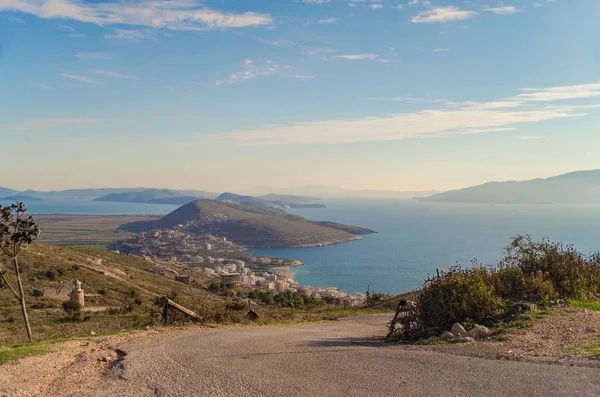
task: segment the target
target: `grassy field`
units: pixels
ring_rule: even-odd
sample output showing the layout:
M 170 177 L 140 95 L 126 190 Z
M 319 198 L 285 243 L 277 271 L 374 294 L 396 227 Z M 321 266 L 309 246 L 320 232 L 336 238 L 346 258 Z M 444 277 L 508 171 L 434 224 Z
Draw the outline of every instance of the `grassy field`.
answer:
M 596 301 L 580 301 L 582 300 L 567 299 L 568 303 L 572 306 L 596 311 L 600 311 L 600 302 Z
M 161 218 L 156 216 L 104 216 L 82 215 L 34 215 L 34 218 L 43 229 L 38 242 L 46 244 L 73 245 L 91 246 L 98 247 L 102 246 L 106 247 L 118 240 L 125 239 L 130 237 L 134 234 L 118 229 L 121 225 L 134 222 L 155 220 Z

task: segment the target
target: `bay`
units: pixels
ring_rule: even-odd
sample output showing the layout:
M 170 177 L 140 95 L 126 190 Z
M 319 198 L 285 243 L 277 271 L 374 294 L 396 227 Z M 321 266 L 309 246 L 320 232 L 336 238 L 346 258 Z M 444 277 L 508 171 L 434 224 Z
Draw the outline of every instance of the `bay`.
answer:
M 425 203 L 414 200 L 372 199 L 325 200 L 326 209 L 296 209 L 294 213 L 316 220 L 331 220 L 370 228 L 378 232 L 361 240 L 327 247 L 278 249 L 253 249 L 252 253 L 297 259 L 305 262 L 305 266 L 293 269 L 300 284 L 316 286 L 337 286 L 349 293 L 364 292 L 369 284 L 371 291 L 390 293 L 403 292 L 420 286 L 425 278 L 439 269 L 446 269 L 457 263 L 470 266 L 473 260 L 492 265 L 502 258 L 504 249 L 516 234 L 529 234 L 536 239 L 546 238 L 571 244 L 586 254 L 600 249 L 600 205 L 563 204 L 551 205 L 509 205 Z

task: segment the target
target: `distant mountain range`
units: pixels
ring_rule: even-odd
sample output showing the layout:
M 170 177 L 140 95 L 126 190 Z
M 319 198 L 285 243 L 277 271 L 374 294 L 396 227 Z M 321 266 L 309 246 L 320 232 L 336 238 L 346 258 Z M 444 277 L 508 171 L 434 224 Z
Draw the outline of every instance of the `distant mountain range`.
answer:
M 524 181 L 490 182 L 480 185 L 419 198 L 422 201 L 456 203 L 511 203 L 520 204 L 581 203 L 600 203 L 600 170 L 591 170 L 589 171 L 578 171 L 543 179 L 536 179 Z
M 271 194 L 262 197 L 270 197 L 271 200 L 248 196 L 244 196 L 232 193 L 223 193 L 216 198 L 216 200 L 241 204 L 248 205 L 259 208 L 270 208 L 283 210 L 287 209 L 302 208 L 325 208 L 325 205 L 318 203 L 299 203 L 291 201 L 275 200 L 272 199 L 280 196 Z M 293 199 L 296 197 L 294 196 L 287 195 L 286 198 Z M 308 197 L 300 197 L 304 200 L 308 199 Z
M 250 247 L 303 247 L 327 245 L 360 239 L 359 235 L 373 233 L 370 229 L 330 222 L 317 222 L 279 210 L 216 200 L 201 199 L 184 205 L 159 220 L 138 222 L 122 225 L 121 229 L 136 232 L 142 232 L 158 229 L 167 229 L 174 228 L 189 233 L 204 234 L 208 233 L 218 236 L 223 236 L 238 244 Z
M 326 198 L 412 198 L 426 196 L 441 192 L 437 190 L 415 191 L 374 190 L 354 190 L 331 186 L 323 185 L 307 185 L 301 187 L 283 188 L 259 187 L 243 191 L 244 195 L 259 196 L 266 194 L 287 195 L 302 195 Z
M 139 203 L 160 204 L 183 205 L 201 198 L 212 198 L 214 197 L 212 193 L 197 191 L 183 191 L 167 189 L 146 189 L 141 191 L 117 193 L 113 193 L 100 197 L 94 199 L 94 201 L 117 202 Z
M 175 190 L 169 189 L 141 188 L 109 188 L 87 189 L 72 189 L 57 191 L 43 191 L 31 190 L 19 191 L 8 188 L 0 187 L 0 197 L 9 196 L 34 198 L 46 200 L 58 200 L 69 199 L 92 200 L 102 198 L 106 196 L 117 195 L 124 195 L 122 196 L 112 196 L 118 201 L 124 202 L 128 200 L 127 193 L 142 193 L 139 195 L 128 196 L 142 200 L 147 200 L 146 197 L 156 200 L 178 197 L 209 198 L 217 197 L 218 193 L 207 192 L 196 190 Z M 150 202 L 148 201 L 127 201 L 130 202 Z M 101 201 L 110 201 L 108 200 L 98 200 Z

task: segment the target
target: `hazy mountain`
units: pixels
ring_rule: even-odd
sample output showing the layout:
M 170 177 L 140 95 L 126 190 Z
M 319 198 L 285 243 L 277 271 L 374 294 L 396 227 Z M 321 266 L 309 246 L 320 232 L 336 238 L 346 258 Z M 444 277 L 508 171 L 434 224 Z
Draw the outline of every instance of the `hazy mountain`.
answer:
M 251 247 L 301 247 L 333 244 L 358 239 L 358 234 L 366 234 L 374 232 L 365 228 L 335 223 L 326 223 L 316 222 L 275 209 L 265 208 L 221 201 L 203 199 L 185 205 L 156 221 L 137 222 L 121 226 L 122 229 L 137 232 L 176 227 L 189 233 L 196 233 L 201 234 L 208 233 L 219 236 L 223 236 L 238 244 Z
M 138 203 L 171 204 L 182 205 L 204 197 L 211 196 L 211 193 L 196 191 L 183 191 L 167 189 L 146 189 L 141 191 L 137 191 L 120 193 L 114 193 L 93 199 L 96 201 L 121 202 Z M 191 193 L 196 193 L 193 195 L 188 195 Z
M 83 200 L 91 200 L 114 194 L 122 194 L 140 192 L 166 191 L 177 193 L 168 194 L 161 196 L 159 195 L 155 198 L 180 197 L 192 197 L 193 199 L 202 198 L 213 198 L 217 196 L 217 193 L 207 192 L 195 190 L 183 190 L 161 189 L 137 187 L 138 188 L 108 188 L 86 189 L 72 189 L 52 191 L 41 191 L 29 189 L 24 191 L 19 191 L 12 189 L 0 187 L 0 196 L 14 196 L 12 195 L 35 197 L 48 200 L 78 199 Z M 175 202 L 175 204 L 183 204 L 183 202 Z
M 270 208 L 283 210 L 293 208 L 325 208 L 325 205 L 313 203 L 297 203 L 289 201 L 275 200 L 267 200 L 250 196 L 245 196 L 227 192 L 220 195 L 215 200 L 235 203 L 253 206 L 259 208 Z
M 257 196 L 266 194 L 310 196 L 326 198 L 411 198 L 429 195 L 440 192 L 435 190 L 425 191 L 404 191 L 382 190 L 353 190 L 324 185 L 308 185 L 303 187 L 285 188 L 257 187 L 244 192 L 246 194 Z
M 433 195 L 419 199 L 423 201 L 466 203 L 600 203 L 600 170 L 592 170 L 590 171 L 578 171 L 544 179 L 537 179 L 524 181 L 491 182 L 480 185 Z
M 7 196 L 12 195 L 18 193 L 18 191 L 9 188 L 1 187 L 0 188 L 0 196 Z
M 316 197 L 294 195 L 276 194 L 270 193 L 265 195 L 260 196 L 256 197 L 258 198 L 271 201 L 288 201 L 292 202 L 301 203 L 321 201 L 323 199 Z
M 28 196 L 22 194 L 16 193 L 18 194 L 9 195 L 11 196 L 0 197 L 0 201 L 26 202 L 31 201 L 38 201 L 42 200 L 42 199 L 38 197 Z

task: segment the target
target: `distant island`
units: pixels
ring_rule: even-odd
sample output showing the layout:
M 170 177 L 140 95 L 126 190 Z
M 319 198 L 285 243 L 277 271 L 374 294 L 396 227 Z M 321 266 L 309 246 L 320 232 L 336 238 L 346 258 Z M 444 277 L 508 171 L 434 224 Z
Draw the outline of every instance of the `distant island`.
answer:
M 588 171 L 578 171 L 543 179 L 536 179 L 524 181 L 490 182 L 480 185 L 419 198 L 420 201 L 447 203 L 531 204 L 572 203 L 600 203 L 600 170 L 592 170 Z
M 137 233 L 155 230 L 173 230 L 189 234 L 208 234 L 225 237 L 232 242 L 247 247 L 309 247 L 330 245 L 360 239 L 360 235 L 376 233 L 372 230 L 356 226 L 346 225 L 333 222 L 317 222 L 273 208 L 267 208 L 216 200 L 202 199 L 184 205 L 160 219 L 130 223 L 120 226 L 121 230 Z
M 140 203 L 151 204 L 159 204 L 182 205 L 194 201 L 198 199 L 208 197 L 202 192 L 196 192 L 196 195 L 189 195 L 189 191 L 180 191 L 168 189 L 146 189 L 141 191 L 131 192 L 113 193 L 100 197 L 94 199 L 94 201 L 115 202 Z

